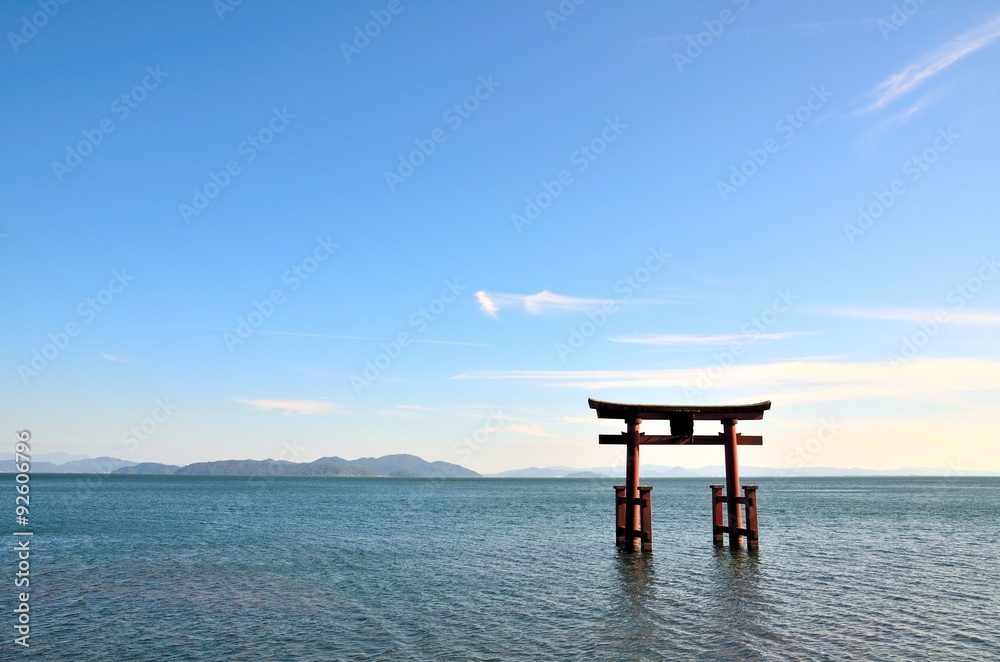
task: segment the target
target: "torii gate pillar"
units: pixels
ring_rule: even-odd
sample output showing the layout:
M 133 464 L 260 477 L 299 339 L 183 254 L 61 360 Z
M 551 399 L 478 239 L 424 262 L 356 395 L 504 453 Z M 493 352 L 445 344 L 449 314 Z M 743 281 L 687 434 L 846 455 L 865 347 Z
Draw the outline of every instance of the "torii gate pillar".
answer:
M 741 537 L 738 532 L 743 525 L 741 504 L 737 499 L 740 493 L 740 483 L 737 452 L 737 446 L 736 419 L 722 419 L 724 429 L 723 436 L 725 455 L 726 485 L 728 532 L 731 547 L 739 547 L 741 543 Z
M 634 551 L 640 551 L 640 544 L 644 537 L 641 533 L 646 533 L 640 528 L 643 523 L 642 508 L 639 485 L 640 481 L 640 472 L 639 451 L 641 418 L 632 418 L 627 421 L 628 429 L 628 437 L 626 455 L 626 478 L 625 495 L 626 499 L 624 528 L 625 532 L 625 544 Z M 647 543 L 651 551 L 651 538 Z

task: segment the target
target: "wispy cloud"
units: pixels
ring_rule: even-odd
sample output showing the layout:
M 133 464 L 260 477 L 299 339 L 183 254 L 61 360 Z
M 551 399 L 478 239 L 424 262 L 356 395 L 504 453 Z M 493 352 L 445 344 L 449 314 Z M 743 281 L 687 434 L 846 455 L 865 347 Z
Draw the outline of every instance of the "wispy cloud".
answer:
M 533 423 L 529 424 L 513 424 L 509 426 L 510 431 L 521 435 L 537 437 L 552 438 L 556 438 L 559 436 L 545 429 L 545 424 L 541 423 Z
M 499 308 L 490 297 L 488 293 L 484 291 L 478 291 L 475 295 L 478 302 L 482 310 L 495 318 Z
M 522 308 L 527 314 L 538 315 L 555 312 L 581 312 L 593 310 L 614 300 L 600 299 L 579 298 L 556 294 L 547 290 L 534 294 L 527 295 L 521 294 L 497 293 L 491 293 L 484 291 L 477 291 L 476 297 L 481 309 L 491 316 L 496 317 L 499 310 L 505 308 Z
M 123 363 L 130 363 L 130 361 L 126 359 L 115 356 L 101 352 L 98 352 L 99 356 L 109 361 Z
M 783 332 L 779 333 L 735 334 L 701 335 L 667 334 L 656 334 L 613 337 L 608 339 L 613 342 L 668 347 L 709 346 L 716 346 L 737 343 L 745 343 L 758 340 L 781 340 L 791 337 L 810 334 L 815 332 Z
M 862 143 L 867 150 L 873 148 L 879 138 L 889 130 L 909 121 L 919 113 L 942 97 L 943 93 L 939 90 L 922 96 L 916 102 L 903 109 L 888 116 L 866 132 L 862 139 Z
M 778 29 L 810 35 L 841 31 L 846 29 L 861 28 L 865 28 L 877 25 L 881 19 L 877 17 L 802 23 L 792 24 L 781 26 Z
M 727 34 L 753 34 L 777 32 L 792 32 L 809 35 L 837 32 L 847 29 L 862 28 L 876 25 L 880 19 L 876 17 L 854 19 L 801 23 L 782 25 L 747 28 L 731 28 L 727 30 Z M 688 38 L 697 35 L 697 31 L 689 33 L 679 33 L 668 35 L 627 40 L 623 43 L 636 45 L 642 47 L 657 47 L 683 45 L 687 43 Z M 704 26 L 698 25 L 699 30 Z
M 238 402 L 260 411 L 279 411 L 286 415 L 304 415 L 327 414 L 335 413 L 335 408 L 333 404 L 322 399 L 306 400 L 257 399 L 234 398 Z
M 390 408 L 377 410 L 377 416 L 387 416 L 399 418 L 434 420 L 464 418 L 481 419 L 493 412 L 503 410 L 497 405 L 472 404 L 431 406 L 408 404 L 397 404 Z
M 934 101 L 938 95 L 932 94 L 925 94 L 913 104 L 893 116 L 893 121 L 900 123 L 906 122 L 913 118 L 918 113 Z
M 462 341 L 439 340 L 425 339 L 410 339 L 415 343 L 434 344 L 451 345 L 481 347 L 492 347 L 492 345 L 481 343 Z
M 392 338 L 373 336 L 364 336 L 329 334 L 283 331 L 256 329 L 255 334 L 303 337 L 343 340 L 384 341 L 392 340 Z M 486 347 L 490 345 L 480 343 L 461 341 L 437 340 L 410 338 L 411 342 L 418 343 Z M 218 327 L 184 326 L 176 326 L 171 328 L 186 330 L 197 330 L 234 333 L 235 329 Z
M 311 337 L 347 340 L 385 340 L 385 338 L 370 336 L 338 335 L 309 333 L 255 329 L 254 334 L 278 335 Z M 192 330 L 222 332 L 234 332 L 234 328 L 216 327 L 192 326 L 174 326 L 169 328 L 184 330 Z
M 965 310 L 933 309 L 834 307 L 813 307 L 805 310 L 812 313 L 836 317 L 893 321 L 904 321 L 917 323 L 935 319 L 936 315 L 943 314 L 947 315 L 946 320 L 948 324 L 969 325 L 1000 326 L 1000 313 L 994 312 L 981 312 Z
M 944 70 L 968 55 L 988 45 L 1000 37 L 1000 16 L 952 40 L 940 48 L 918 59 L 880 83 L 869 95 L 875 98 L 869 105 L 862 109 L 862 113 L 872 112 L 881 108 L 914 90 L 928 79 Z
M 962 393 L 1000 391 L 1000 360 L 978 358 L 914 359 L 895 370 L 888 361 L 839 361 L 826 358 L 805 358 L 761 364 L 732 366 L 723 372 L 713 383 L 707 395 L 717 394 L 719 399 L 780 400 L 786 404 L 871 399 L 903 400 L 952 404 L 961 402 Z M 666 369 L 554 371 L 538 370 L 506 371 L 472 371 L 455 375 L 453 379 L 523 381 L 549 388 L 578 390 L 592 393 L 627 390 L 629 399 L 636 399 L 635 391 L 650 389 L 656 390 L 655 400 L 662 400 L 665 393 L 675 393 L 677 398 L 683 398 L 682 390 L 697 381 L 704 369 L 694 367 Z

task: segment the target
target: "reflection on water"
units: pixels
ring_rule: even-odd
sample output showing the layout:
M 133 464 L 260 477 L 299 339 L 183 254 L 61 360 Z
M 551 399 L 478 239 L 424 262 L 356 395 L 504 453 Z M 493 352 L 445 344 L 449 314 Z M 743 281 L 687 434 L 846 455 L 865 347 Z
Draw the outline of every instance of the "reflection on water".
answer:
M 613 570 L 609 611 L 609 616 L 621 638 L 629 642 L 629 646 L 643 650 L 661 637 L 657 598 L 657 589 L 655 573 L 655 560 L 653 554 L 647 553 L 616 550 L 613 554 Z
M 714 580 L 719 588 L 720 616 L 719 620 L 735 633 L 759 630 L 765 621 L 761 613 L 762 594 L 761 585 L 761 571 L 759 553 L 725 547 L 715 549 L 714 562 Z
M 637 613 L 645 608 L 648 601 L 655 599 L 656 595 L 655 581 L 655 567 L 651 553 L 622 552 L 618 551 L 615 557 L 615 569 L 618 575 L 618 600 L 622 607 L 622 611 Z

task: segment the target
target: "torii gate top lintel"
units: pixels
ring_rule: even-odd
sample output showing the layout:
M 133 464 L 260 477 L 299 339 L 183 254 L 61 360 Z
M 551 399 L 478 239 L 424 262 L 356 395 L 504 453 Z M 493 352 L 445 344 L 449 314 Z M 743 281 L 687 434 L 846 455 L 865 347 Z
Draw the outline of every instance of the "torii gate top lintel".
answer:
M 615 403 L 588 398 L 589 407 L 597 411 L 598 418 L 627 420 L 633 418 L 644 420 L 666 420 L 683 417 L 690 415 L 693 420 L 722 420 L 726 419 L 743 420 L 762 420 L 765 411 L 770 409 L 771 405 L 770 401 L 741 405 L 675 405 Z

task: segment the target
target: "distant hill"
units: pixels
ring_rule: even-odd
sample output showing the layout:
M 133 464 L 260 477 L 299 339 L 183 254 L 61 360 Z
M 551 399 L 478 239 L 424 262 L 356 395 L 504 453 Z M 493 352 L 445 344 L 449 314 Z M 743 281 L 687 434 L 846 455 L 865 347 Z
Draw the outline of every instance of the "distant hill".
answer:
M 123 467 L 112 472 L 116 474 L 137 475 L 170 475 L 176 473 L 179 467 L 175 465 L 170 465 L 152 462 L 145 462 L 126 467 Z
M 852 477 L 875 476 L 926 476 L 930 477 L 965 476 L 1000 476 L 1000 472 L 978 471 L 955 471 L 940 467 L 903 468 L 884 470 L 853 468 L 819 467 L 775 468 L 746 465 L 739 466 L 741 478 L 783 477 Z M 725 466 L 719 465 L 693 469 L 694 475 L 704 477 L 725 477 Z
M 42 461 L 35 461 L 30 461 L 31 473 L 59 473 L 61 469 L 60 465 Z M 2 460 L 0 463 L 0 473 L 17 473 L 15 460 Z
M 904 468 L 888 470 L 877 470 L 853 468 L 811 467 L 791 468 L 785 469 L 744 465 L 739 467 L 742 478 L 787 477 L 833 477 L 840 476 L 849 477 L 872 476 L 948 476 L 952 475 L 973 476 L 1000 476 L 1000 472 L 974 471 L 953 472 L 943 468 Z M 523 469 L 511 470 L 495 474 L 486 474 L 491 478 L 564 478 L 603 477 L 624 479 L 625 465 L 617 467 L 576 468 L 564 467 L 531 467 Z M 677 466 L 650 465 L 642 464 L 641 469 L 641 478 L 660 478 L 664 477 L 683 478 L 703 477 L 708 478 L 720 478 L 725 476 L 725 468 L 721 465 L 689 469 Z
M 402 454 L 396 454 L 375 458 L 362 458 L 349 462 L 349 464 L 374 470 L 378 475 L 398 477 L 467 478 L 482 477 L 478 473 L 455 464 L 440 461 L 428 462 L 414 455 Z
M 321 458 L 309 463 L 299 463 L 280 460 L 227 460 L 195 463 L 181 467 L 153 462 L 136 463 L 108 457 L 77 459 L 60 464 L 37 461 L 31 461 L 31 473 L 112 473 L 122 475 L 179 475 L 224 476 L 373 477 L 458 478 L 476 478 L 482 475 L 459 465 L 441 461 L 429 462 L 411 454 L 395 454 L 381 457 L 371 457 L 349 460 L 334 456 Z M 0 461 L 0 473 L 16 473 L 14 460 Z
M 594 467 L 582 469 L 558 466 L 550 467 L 533 467 L 516 470 L 511 470 L 495 474 L 489 474 L 488 477 L 509 478 L 570 478 L 593 477 L 624 478 L 625 467 Z M 671 467 L 670 466 L 652 465 L 641 465 L 642 477 L 695 477 L 699 475 L 683 467 Z
M 60 464 L 56 464 L 51 462 L 37 461 L 33 459 L 30 463 L 32 473 L 67 473 L 100 474 L 111 473 L 121 468 L 135 465 L 136 463 L 109 457 L 99 457 L 74 460 Z M 16 469 L 14 460 L 0 461 L 0 473 L 15 473 Z
M 510 478 L 546 478 L 563 477 L 569 474 L 581 470 L 570 467 L 530 467 L 530 468 L 511 470 L 493 474 L 488 474 L 489 477 Z
M 193 463 L 179 468 L 149 463 L 140 470 L 136 467 L 127 467 L 115 472 L 120 474 L 151 473 L 182 475 L 217 476 L 326 477 L 411 477 L 422 478 L 481 477 L 477 473 L 455 464 L 444 462 L 428 462 L 414 455 L 398 454 L 375 458 L 362 458 L 355 460 L 347 460 L 337 457 L 326 457 L 307 463 L 299 463 L 277 460 L 229 460 Z
M 60 473 L 85 473 L 89 474 L 98 473 L 111 473 L 120 468 L 134 466 L 135 462 L 126 461 L 110 457 L 97 457 L 99 458 L 77 460 L 58 465 L 61 469 Z
M 153 462 L 137 463 L 110 457 L 82 458 L 64 453 L 49 453 L 31 457 L 31 473 L 153 475 L 345 477 L 477 478 L 482 475 L 459 465 L 441 461 L 429 462 L 411 454 L 398 454 L 349 460 L 334 456 L 326 457 L 307 463 L 298 463 L 279 460 L 228 460 L 196 463 L 181 467 Z M 1000 476 L 1000 472 L 980 471 L 954 471 L 943 468 L 903 468 L 887 470 L 876 470 L 856 468 L 806 467 L 785 469 L 744 465 L 739 468 L 742 478 L 786 477 L 891 476 Z M 603 478 L 624 479 L 625 466 L 577 468 L 563 466 L 533 467 L 505 471 L 487 476 L 497 478 Z M 643 464 L 641 468 L 642 478 L 679 477 L 722 478 L 725 474 L 724 466 L 719 465 L 688 469 L 677 466 Z M 16 472 L 15 461 L 0 459 L 0 474 Z M 63 463 L 42 460 L 42 458 L 55 458 L 76 457 Z
M 32 455 L 32 462 L 45 462 L 60 465 L 72 461 L 90 459 L 87 455 L 78 455 L 62 452 L 53 452 L 51 453 L 39 453 Z
M 275 477 L 304 476 L 322 477 L 329 476 L 378 476 L 376 472 L 360 467 L 354 467 L 335 461 L 340 458 L 324 458 L 312 463 L 299 463 L 271 460 L 229 460 L 195 463 L 179 468 L 174 475 L 229 476 L 270 476 Z

